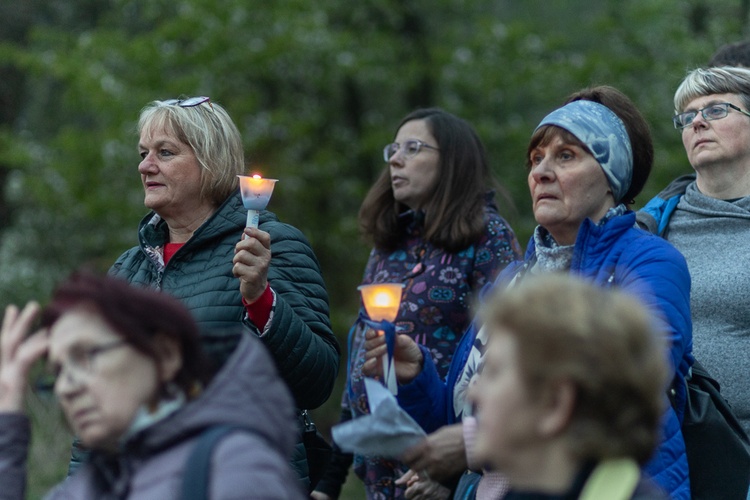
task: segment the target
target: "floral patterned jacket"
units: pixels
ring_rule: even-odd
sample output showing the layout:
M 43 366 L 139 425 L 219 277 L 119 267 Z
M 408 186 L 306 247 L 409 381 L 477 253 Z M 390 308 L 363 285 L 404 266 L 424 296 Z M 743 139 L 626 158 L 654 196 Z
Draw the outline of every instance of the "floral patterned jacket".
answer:
M 449 253 L 423 240 L 424 216 L 422 212 L 408 211 L 400 216 L 406 230 L 403 246 L 395 251 L 372 250 L 363 277 L 362 284 L 379 283 L 401 283 L 405 285 L 398 317 L 395 322 L 397 333 L 407 334 L 428 350 L 440 374 L 445 375 L 451 363 L 455 347 L 472 319 L 472 301 L 483 286 L 490 282 L 510 263 L 521 259 L 522 252 L 514 233 L 507 222 L 498 214 L 494 204 L 487 204 L 484 233 L 476 243 L 456 253 Z M 364 333 L 367 327 L 358 320 L 350 331 L 347 385 L 342 398 L 342 415 L 354 418 L 369 412 L 361 369 L 364 358 Z M 396 491 L 392 483 L 408 469 L 397 462 L 376 457 L 355 457 L 355 471 L 364 481 L 370 498 L 401 498 L 403 491 Z

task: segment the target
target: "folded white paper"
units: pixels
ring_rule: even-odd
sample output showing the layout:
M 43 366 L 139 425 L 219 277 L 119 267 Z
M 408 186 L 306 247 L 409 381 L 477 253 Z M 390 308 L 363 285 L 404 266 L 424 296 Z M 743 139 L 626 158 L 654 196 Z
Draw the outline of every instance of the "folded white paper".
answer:
M 365 378 L 364 382 L 371 413 L 337 425 L 332 428 L 332 436 L 334 441 L 344 452 L 370 456 L 379 456 L 387 458 L 398 458 L 409 448 L 415 445 L 424 439 L 426 435 L 418 423 L 411 418 L 399 405 L 394 395 L 378 381 L 370 378 Z

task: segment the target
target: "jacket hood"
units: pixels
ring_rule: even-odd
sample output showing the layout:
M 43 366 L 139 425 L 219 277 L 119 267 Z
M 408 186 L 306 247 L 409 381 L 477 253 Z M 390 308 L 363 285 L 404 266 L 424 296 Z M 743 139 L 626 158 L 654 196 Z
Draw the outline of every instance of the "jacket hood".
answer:
M 297 438 L 297 426 L 293 401 L 287 386 L 280 377 L 263 343 L 249 332 L 244 332 L 238 346 L 222 368 L 199 396 L 172 415 L 137 434 L 131 441 L 136 447 L 155 450 L 167 447 L 173 443 L 199 433 L 208 427 L 225 424 L 242 427 L 261 436 L 272 446 L 276 448 L 286 457 L 290 457 Z
M 637 222 L 638 226 L 647 231 L 661 236 L 666 238 L 666 234 L 667 224 L 682 195 L 686 193 L 687 186 L 694 182 L 696 178 L 696 174 L 688 174 L 679 177 L 672 181 L 669 185 L 637 212 Z

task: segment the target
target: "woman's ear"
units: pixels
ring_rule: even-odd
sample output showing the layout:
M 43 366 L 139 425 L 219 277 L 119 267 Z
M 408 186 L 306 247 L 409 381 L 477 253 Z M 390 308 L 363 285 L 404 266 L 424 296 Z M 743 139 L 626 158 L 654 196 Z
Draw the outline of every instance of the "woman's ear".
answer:
M 569 425 L 575 405 L 576 395 L 576 390 L 574 384 L 568 380 L 561 380 L 551 384 L 547 391 L 544 404 L 543 414 L 539 421 L 539 432 L 543 435 L 549 437 L 561 434 Z
M 182 367 L 183 361 L 181 351 L 181 346 L 177 340 L 161 333 L 156 335 L 154 342 L 154 346 L 159 359 L 159 378 L 160 382 L 165 383 L 172 381 Z

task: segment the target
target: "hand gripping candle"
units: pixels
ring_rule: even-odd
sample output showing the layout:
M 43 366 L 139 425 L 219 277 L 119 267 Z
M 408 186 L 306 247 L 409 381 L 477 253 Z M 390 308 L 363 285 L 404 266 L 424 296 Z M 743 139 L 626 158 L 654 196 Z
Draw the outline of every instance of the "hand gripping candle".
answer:
M 398 283 L 376 283 L 357 287 L 361 294 L 367 317 L 361 318 L 366 325 L 384 334 L 386 338 L 387 355 L 382 358 L 384 384 L 393 395 L 397 394 L 397 384 L 393 359 L 395 344 L 395 327 L 394 322 L 398 313 L 404 284 Z

